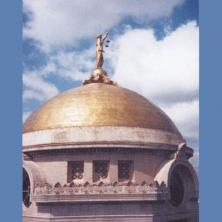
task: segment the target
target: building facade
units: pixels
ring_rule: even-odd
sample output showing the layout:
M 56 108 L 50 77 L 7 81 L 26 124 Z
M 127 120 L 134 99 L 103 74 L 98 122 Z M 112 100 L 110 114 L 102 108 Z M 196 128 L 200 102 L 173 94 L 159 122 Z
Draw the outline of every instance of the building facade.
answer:
M 24 222 L 39 221 L 131 221 L 176 221 L 198 221 L 198 183 L 196 173 L 188 160 L 193 154 L 193 150 L 187 146 L 185 141 L 173 123 L 160 109 L 138 94 L 118 86 L 102 83 L 91 83 L 58 95 L 46 103 L 30 116 L 24 124 L 23 144 L 24 166 L 23 217 Z
M 193 156 L 193 150 L 187 146 L 185 140 L 169 117 L 161 110 L 145 98 L 137 93 L 121 87 L 111 81 L 106 72 L 102 69 L 103 61 L 102 52 L 97 54 L 98 66 L 89 79 L 80 87 L 69 90 L 53 98 L 45 103 L 28 118 L 24 124 L 23 145 L 23 222 L 83 222 L 87 221 L 110 222 L 128 221 L 137 222 L 198 222 L 198 181 L 196 173 L 188 160 Z

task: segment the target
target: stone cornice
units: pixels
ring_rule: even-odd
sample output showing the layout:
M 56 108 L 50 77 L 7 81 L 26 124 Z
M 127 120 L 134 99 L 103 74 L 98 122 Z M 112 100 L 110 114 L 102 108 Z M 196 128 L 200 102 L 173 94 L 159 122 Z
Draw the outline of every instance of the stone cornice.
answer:
M 132 150 L 136 149 L 143 150 L 151 150 L 149 151 L 156 150 L 162 150 L 175 151 L 177 150 L 177 146 L 175 145 L 150 143 L 145 144 L 137 143 L 124 142 L 118 143 L 120 142 L 114 142 L 108 143 L 104 141 L 105 142 L 97 142 L 77 143 L 58 143 L 44 144 L 40 144 L 28 146 L 23 146 L 23 153 L 38 151 L 48 151 L 52 150 L 56 151 L 61 150 L 59 151 L 64 150 L 68 151 L 69 150 L 74 152 L 74 150 L 87 150 L 92 149 L 90 150 L 105 148 L 108 150 L 113 149 L 123 149 Z
M 150 148 L 154 148 L 164 149 L 172 147 L 185 142 L 185 140 L 179 135 L 160 130 L 147 129 L 143 128 L 129 127 L 108 127 L 81 127 L 61 129 L 55 129 L 40 131 L 29 133 L 23 134 L 23 150 L 29 151 L 33 150 L 44 149 L 46 150 L 51 149 L 71 148 L 88 147 L 96 147 L 100 146 L 111 147 L 133 147 Z M 175 150 L 175 148 L 171 148 L 171 150 Z
M 37 203 L 72 202 L 86 202 L 92 201 L 96 202 L 107 201 L 159 201 L 167 199 L 168 190 L 165 184 L 159 185 L 156 181 L 152 184 L 148 185 L 145 182 L 139 185 L 131 183 L 125 184 L 113 183 L 115 184 L 102 184 L 104 183 L 96 184 L 90 184 L 86 183 L 83 185 L 69 185 L 61 186 L 58 182 L 54 187 L 48 184 L 39 185 L 35 187 L 33 196 L 33 200 Z

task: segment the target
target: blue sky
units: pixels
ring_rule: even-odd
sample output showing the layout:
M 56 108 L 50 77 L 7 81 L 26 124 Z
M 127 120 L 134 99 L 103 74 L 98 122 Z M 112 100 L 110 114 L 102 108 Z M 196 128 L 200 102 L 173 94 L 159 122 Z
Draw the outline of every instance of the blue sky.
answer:
M 23 90 L 23 102 L 24 120 L 39 106 L 48 99 L 69 88 L 80 86 L 82 81 L 87 78 L 95 67 L 95 34 L 109 31 L 110 44 L 105 53 L 105 68 L 113 79 L 120 85 L 138 92 L 143 95 L 162 108 L 172 119 L 187 140 L 187 144 L 198 150 L 199 112 L 199 45 L 198 0 L 115 0 L 111 1 L 103 0 L 83 0 L 79 1 L 67 0 L 23 0 Z

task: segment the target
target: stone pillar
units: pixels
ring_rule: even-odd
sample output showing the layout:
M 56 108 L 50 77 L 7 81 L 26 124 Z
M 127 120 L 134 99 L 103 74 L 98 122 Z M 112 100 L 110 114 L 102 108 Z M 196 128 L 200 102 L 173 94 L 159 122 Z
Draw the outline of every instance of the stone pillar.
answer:
M 112 183 L 118 181 L 118 160 L 112 159 L 111 158 L 110 163 L 109 176 L 111 184 Z
M 93 181 L 93 165 L 92 160 L 88 160 L 84 162 L 84 179 L 85 177 L 84 181 L 86 182 L 89 182 L 91 184 Z

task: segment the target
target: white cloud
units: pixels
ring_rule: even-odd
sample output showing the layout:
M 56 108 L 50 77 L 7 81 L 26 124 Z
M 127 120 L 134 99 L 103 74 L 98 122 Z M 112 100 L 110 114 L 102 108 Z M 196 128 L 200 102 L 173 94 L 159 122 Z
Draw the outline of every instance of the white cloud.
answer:
M 162 106 L 162 108 L 176 124 L 179 130 L 181 131 L 182 135 L 193 143 L 198 141 L 199 135 L 199 120 L 198 122 L 199 114 L 199 101 L 197 100 L 193 100 L 195 101 L 185 102 L 173 103 L 169 105 Z
M 47 80 L 47 77 L 54 75 L 54 76 L 59 77 L 61 81 L 82 81 L 88 78 L 90 73 L 95 67 L 94 55 L 95 53 L 93 47 L 78 52 L 72 51 L 73 52 L 68 52 L 60 50 L 56 53 L 51 54 L 48 58 L 46 65 L 35 69 L 31 71 L 28 70 L 28 67 L 26 67 L 26 70 L 23 75 L 23 83 L 25 87 L 23 94 L 24 101 L 30 100 L 34 100 L 42 102 L 56 95 L 59 91 L 56 86 L 52 81 Z
M 23 30 L 24 36 L 38 41 L 46 49 L 52 46 L 63 46 L 76 43 L 81 39 L 93 36 L 97 33 L 100 33 L 110 29 L 119 23 L 123 19 L 128 16 L 132 17 L 135 19 L 145 21 L 150 21 L 164 17 L 169 16 L 175 7 L 180 5 L 186 0 L 130 0 L 130 5 L 128 0 L 114 0 L 110 1 L 94 0 L 83 0 L 79 1 L 67 0 L 23 0 L 23 5 L 24 11 L 29 15 L 30 19 Z
M 43 79 L 41 75 L 39 75 L 34 72 L 28 73 L 28 72 L 23 74 L 23 83 L 25 87 L 23 94 L 23 99 L 26 100 L 33 100 L 44 101 L 54 96 L 59 92 L 57 88 L 54 84 L 50 83 Z
M 199 172 L 199 150 L 194 150 L 194 154 L 192 158 L 191 157 L 190 161 L 197 173 Z
M 56 70 L 56 75 L 66 80 L 78 81 L 82 81 L 89 77 L 90 72 L 95 68 L 95 58 L 94 60 L 95 55 L 95 51 L 94 47 L 91 47 L 91 48 L 77 52 L 73 51 L 71 52 L 59 51 L 55 54 L 50 57 L 49 63 L 52 64 L 56 64 L 57 69 Z
M 114 41 L 112 48 L 108 54 L 109 60 L 114 72 L 113 79 L 124 87 L 129 88 L 142 94 L 162 108 L 168 114 L 178 127 L 188 141 L 188 143 L 198 141 L 198 121 L 199 111 L 198 107 L 199 75 L 199 30 L 195 22 L 191 22 L 181 26 L 176 30 L 170 33 L 163 40 L 157 40 L 152 29 L 129 29 L 122 35 L 117 37 Z
M 30 116 L 31 112 L 23 112 L 23 124 L 26 120 L 26 119 Z
M 109 55 L 115 71 L 114 79 L 120 84 L 141 92 L 145 95 L 159 102 L 167 102 L 181 100 L 186 100 L 187 95 L 191 100 L 193 94 L 196 97 L 199 86 L 199 80 L 198 76 L 199 70 L 199 52 L 198 29 L 194 21 L 182 26 L 161 40 L 157 40 L 154 35 L 152 30 L 141 29 L 129 30 L 126 33 L 115 40 L 115 45 L 112 53 Z

